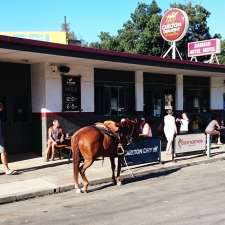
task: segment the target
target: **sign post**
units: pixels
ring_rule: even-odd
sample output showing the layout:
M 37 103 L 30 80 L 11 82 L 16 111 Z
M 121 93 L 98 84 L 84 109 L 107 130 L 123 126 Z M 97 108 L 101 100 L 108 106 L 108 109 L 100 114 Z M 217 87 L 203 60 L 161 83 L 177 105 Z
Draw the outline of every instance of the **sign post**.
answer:
M 160 32 L 163 39 L 167 41 L 172 43 L 170 47 L 167 51 L 163 56 L 164 59 L 167 56 L 171 50 L 172 52 L 172 59 L 176 59 L 176 51 L 178 54 L 180 59 L 182 60 L 182 58 L 176 46 L 176 42 L 180 40 L 184 37 L 187 32 L 189 26 L 189 22 L 187 14 L 182 10 L 177 8 L 172 8 L 167 11 L 166 12 L 162 18 L 160 24 Z

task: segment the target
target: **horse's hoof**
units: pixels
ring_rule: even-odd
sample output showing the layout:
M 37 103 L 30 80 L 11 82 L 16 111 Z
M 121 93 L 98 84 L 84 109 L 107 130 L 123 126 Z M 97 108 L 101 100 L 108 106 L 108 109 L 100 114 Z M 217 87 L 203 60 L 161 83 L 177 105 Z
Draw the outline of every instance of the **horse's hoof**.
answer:
M 117 186 L 122 186 L 122 182 L 120 181 L 118 181 L 117 184 Z
M 75 192 L 78 194 L 82 193 L 82 190 L 79 188 L 75 188 Z
M 84 193 L 88 193 L 87 189 L 83 188 L 81 188 L 81 192 Z

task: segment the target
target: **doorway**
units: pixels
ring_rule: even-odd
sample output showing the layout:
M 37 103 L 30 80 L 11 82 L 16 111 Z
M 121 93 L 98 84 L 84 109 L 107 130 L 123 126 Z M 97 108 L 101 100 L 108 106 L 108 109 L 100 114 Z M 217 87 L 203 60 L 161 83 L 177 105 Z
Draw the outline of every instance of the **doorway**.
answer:
M 0 62 L 0 100 L 4 105 L 4 110 L 1 115 L 2 119 L 2 125 L 7 152 L 12 154 L 25 152 L 32 151 L 31 147 L 32 139 L 31 129 L 32 125 L 31 110 L 31 90 L 30 65 L 7 63 Z
M 176 77 L 172 75 L 168 75 L 154 74 L 144 73 L 144 112 L 146 117 L 150 117 L 154 119 L 161 119 L 164 115 L 166 110 L 170 109 L 173 110 L 175 109 L 175 104 L 176 82 Z

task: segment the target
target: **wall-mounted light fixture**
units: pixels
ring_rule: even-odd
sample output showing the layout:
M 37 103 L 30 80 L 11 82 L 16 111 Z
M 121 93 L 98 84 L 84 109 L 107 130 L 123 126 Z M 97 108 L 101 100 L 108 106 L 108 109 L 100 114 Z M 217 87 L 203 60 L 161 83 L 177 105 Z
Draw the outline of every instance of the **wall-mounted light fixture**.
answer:
M 66 65 L 59 65 L 58 68 L 59 71 L 63 73 L 68 73 L 70 71 L 70 67 Z

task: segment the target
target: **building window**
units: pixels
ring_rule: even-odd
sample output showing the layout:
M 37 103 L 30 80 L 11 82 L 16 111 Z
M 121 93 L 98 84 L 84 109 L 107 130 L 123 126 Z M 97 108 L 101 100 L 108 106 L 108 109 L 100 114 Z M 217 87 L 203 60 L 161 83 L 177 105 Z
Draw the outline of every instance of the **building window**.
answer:
M 97 114 L 110 115 L 126 115 L 133 114 L 135 110 L 135 89 L 134 72 L 125 71 L 107 70 L 99 69 L 95 69 L 95 111 Z
M 184 90 L 184 109 L 186 112 L 193 113 L 202 113 L 207 112 L 209 111 L 210 101 L 210 79 L 206 77 L 198 77 L 184 76 L 184 84 L 183 82 Z
M 176 81 L 176 76 L 174 75 L 152 74 L 148 73 L 144 73 L 144 106 L 145 116 L 147 117 L 152 116 L 150 117 L 160 118 L 164 115 L 165 111 L 165 110 L 170 109 L 174 110 L 175 104 Z

